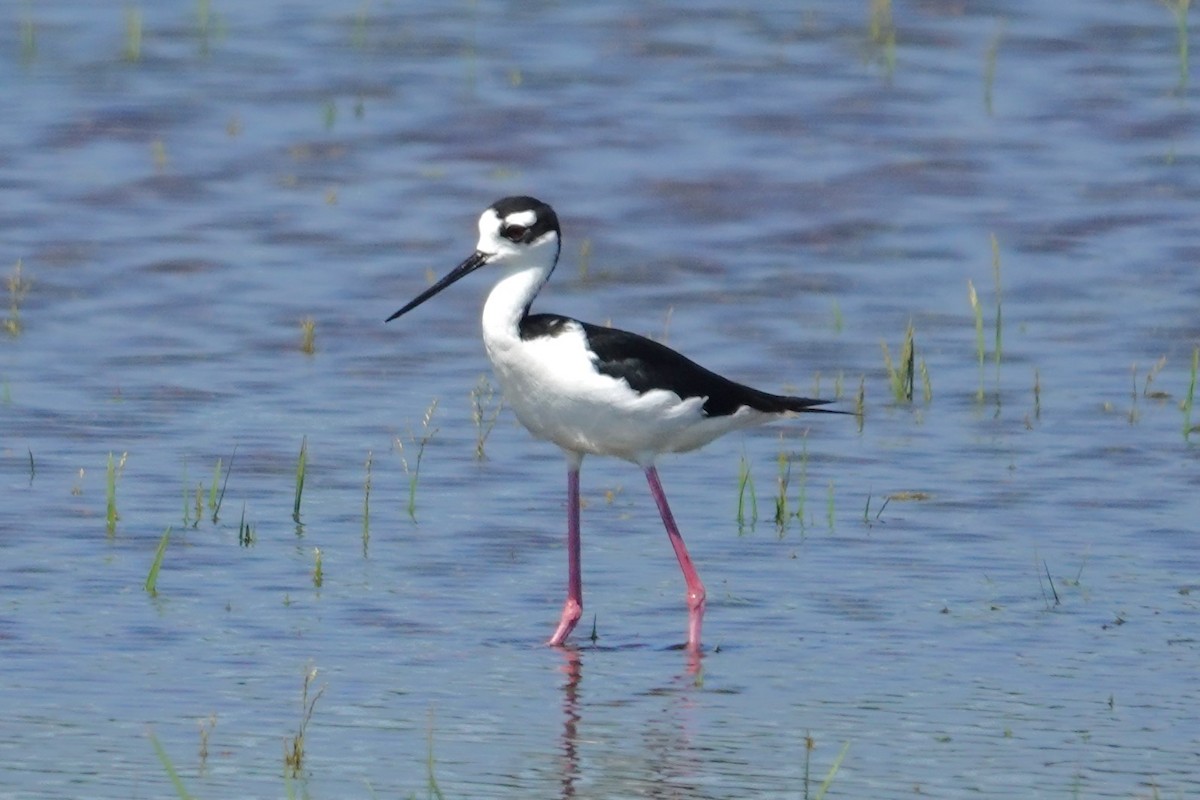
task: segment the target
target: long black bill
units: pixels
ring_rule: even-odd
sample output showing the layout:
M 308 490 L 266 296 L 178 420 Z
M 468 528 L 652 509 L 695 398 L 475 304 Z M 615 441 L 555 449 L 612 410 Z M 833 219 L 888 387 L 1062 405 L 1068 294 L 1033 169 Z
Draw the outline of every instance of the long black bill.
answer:
M 477 251 L 436 283 L 386 319 L 385 322 L 389 322 L 415 308 L 462 278 L 486 264 L 489 257 L 488 254 Z

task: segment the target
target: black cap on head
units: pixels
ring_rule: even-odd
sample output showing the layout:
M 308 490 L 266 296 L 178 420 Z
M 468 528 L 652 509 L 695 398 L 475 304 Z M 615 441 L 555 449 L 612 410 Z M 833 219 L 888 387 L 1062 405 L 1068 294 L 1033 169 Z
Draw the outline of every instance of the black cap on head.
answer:
M 552 231 L 559 233 L 560 229 L 556 213 L 550 205 L 531 196 L 520 195 L 506 197 L 497 201 L 490 206 L 491 210 L 502 220 L 522 212 L 533 212 L 534 217 L 532 224 L 524 223 L 527 231 L 523 241 L 534 241 L 546 233 Z

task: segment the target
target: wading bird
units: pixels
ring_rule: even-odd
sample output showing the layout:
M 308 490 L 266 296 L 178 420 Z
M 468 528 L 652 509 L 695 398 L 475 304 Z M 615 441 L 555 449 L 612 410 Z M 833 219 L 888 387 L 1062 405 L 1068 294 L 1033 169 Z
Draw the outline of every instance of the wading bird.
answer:
M 704 368 L 666 346 L 642 336 L 557 315 L 530 313 L 530 306 L 556 266 L 562 246 L 558 216 L 549 205 L 529 196 L 512 196 L 497 201 L 481 213 L 476 251 L 448 274 L 389 317 L 387 322 L 400 317 L 472 272 L 486 267 L 497 279 L 482 309 L 483 340 L 505 399 L 523 425 L 536 437 L 556 443 L 566 454 L 568 475 L 567 532 L 568 580 L 566 601 L 549 645 L 562 645 L 582 615 L 579 472 L 585 454 L 615 456 L 642 467 L 686 582 L 689 613 L 687 649 L 699 651 L 706 591 L 690 558 L 667 501 L 654 462 L 659 454 L 692 451 L 731 431 L 761 424 L 790 413 L 822 411 L 828 401 L 772 394 L 742 385 Z

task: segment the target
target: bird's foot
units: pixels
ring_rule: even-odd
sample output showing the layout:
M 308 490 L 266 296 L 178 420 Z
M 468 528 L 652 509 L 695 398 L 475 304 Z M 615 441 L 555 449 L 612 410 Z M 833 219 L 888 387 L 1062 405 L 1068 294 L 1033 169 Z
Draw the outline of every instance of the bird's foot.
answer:
M 582 616 L 582 604 L 573 598 L 568 598 L 564 605 L 558 626 L 547 643 L 550 646 L 562 646 Z

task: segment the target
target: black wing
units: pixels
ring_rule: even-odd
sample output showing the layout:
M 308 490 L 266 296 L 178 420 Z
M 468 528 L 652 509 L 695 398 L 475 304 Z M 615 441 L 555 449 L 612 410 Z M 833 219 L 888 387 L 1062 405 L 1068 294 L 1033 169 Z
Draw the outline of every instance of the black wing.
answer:
M 682 398 L 705 397 L 703 412 L 709 416 L 731 415 L 743 406 L 770 413 L 792 412 L 827 412 L 831 410 L 816 407 L 832 401 L 771 394 L 737 383 L 707 369 L 668 347 L 645 337 L 625 331 L 591 324 L 552 314 L 535 314 L 523 318 L 520 328 L 522 338 L 557 335 L 571 322 L 582 326 L 590 350 L 596 355 L 598 372 L 625 380 L 634 391 L 641 392 L 659 389 L 670 390 Z

